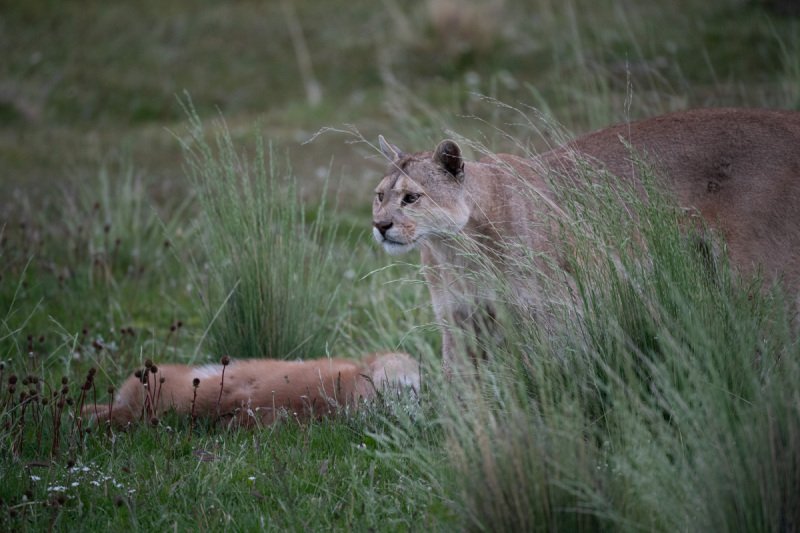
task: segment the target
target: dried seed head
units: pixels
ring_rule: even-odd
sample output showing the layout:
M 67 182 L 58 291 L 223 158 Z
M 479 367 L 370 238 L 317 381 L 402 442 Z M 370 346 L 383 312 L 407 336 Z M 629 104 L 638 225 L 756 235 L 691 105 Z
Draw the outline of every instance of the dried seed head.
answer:
M 158 371 L 158 369 L 156 365 L 152 365 L 150 368 L 150 372 L 154 374 L 156 374 Z
M 74 403 L 73 399 L 71 397 L 67 397 L 66 400 L 67 405 L 72 406 Z
M 141 378 L 143 373 L 141 369 L 139 369 L 135 371 L 134 376 L 138 378 Z
M 11 374 L 13 375 L 10 375 L 8 381 L 9 385 L 13 385 L 17 383 L 18 379 L 18 378 L 15 374 Z
M 67 387 L 66 385 L 62 387 L 61 392 L 62 395 L 67 395 L 69 391 L 68 385 Z
M 163 375 L 162 377 L 160 377 L 159 381 L 161 384 L 165 383 L 166 379 Z
M 68 381 L 68 378 L 66 376 L 62 376 L 61 381 L 62 385 L 67 385 Z
M 183 326 L 183 322 L 180 320 L 178 320 L 176 324 L 178 328 L 182 328 Z
M 198 378 L 194 378 L 192 384 L 193 382 L 193 387 L 196 388 L 198 387 L 200 383 L 200 379 Z
M 94 376 L 96 374 L 97 370 L 95 367 L 91 367 L 88 372 L 89 377 L 90 376 Z
M 153 364 L 152 360 L 148 358 L 148 359 L 145 360 L 145 368 L 149 368 L 154 365 Z
M 113 394 L 115 391 L 115 390 L 114 386 L 109 386 L 107 390 L 109 394 Z
M 149 422 L 151 426 L 155 427 L 159 425 L 159 419 L 156 417 L 152 417 Z
M 124 500 L 123 497 L 118 495 L 118 496 L 115 497 L 114 502 L 115 506 L 120 507 L 124 504 Z
M 49 404 L 49 399 L 45 397 L 43 399 L 42 397 L 41 403 L 44 407 L 45 406 Z
M 71 468 L 75 466 L 75 461 L 71 459 L 70 458 L 67 462 L 67 468 Z
M 227 366 L 230 362 L 230 357 L 227 355 L 226 355 L 222 357 L 221 362 L 223 366 Z

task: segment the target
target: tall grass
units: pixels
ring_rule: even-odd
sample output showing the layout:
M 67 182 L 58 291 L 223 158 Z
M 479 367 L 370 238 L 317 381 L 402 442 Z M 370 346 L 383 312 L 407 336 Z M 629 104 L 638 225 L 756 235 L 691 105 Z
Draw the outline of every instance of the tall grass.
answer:
M 479 366 L 475 377 L 448 382 L 430 374 L 432 401 L 439 406 L 446 459 L 438 476 L 456 480 L 444 487 L 466 529 L 505 531 L 530 530 L 786 531 L 800 527 L 800 404 L 796 386 L 800 373 L 800 350 L 780 287 L 769 287 L 757 277 L 734 274 L 712 232 L 690 220 L 659 190 L 653 169 L 639 161 L 644 186 L 635 191 L 584 163 L 567 188 L 553 181 L 565 215 L 559 219 L 571 260 L 571 295 L 552 286 L 534 310 L 521 307 L 507 279 L 469 243 L 463 249 L 487 266 L 479 275 L 495 288 L 498 327 L 503 337 L 479 339 L 492 358 Z M 515 264 L 511 270 L 546 280 L 537 264 Z M 406 456 L 408 461 L 420 454 L 429 462 L 429 453 L 417 447 Z M 529 319 L 534 317 L 551 316 L 553 324 Z
M 334 308 L 338 287 L 344 270 L 336 259 L 337 246 L 331 237 L 336 232 L 326 216 L 325 191 L 320 192 L 323 201 L 312 222 L 297 197 L 294 179 L 282 171 L 271 148 L 265 149 L 264 142 L 258 137 L 253 159 L 238 151 L 224 122 L 214 123 L 217 131 L 212 142 L 207 140 L 202 123 L 189 102 L 186 107 L 190 122 L 188 139 L 183 141 L 187 172 L 198 194 L 205 228 L 203 244 L 208 263 L 200 269 L 208 269 L 201 302 L 209 324 L 208 339 L 211 351 L 241 357 L 266 357 L 285 358 L 303 355 L 317 356 L 325 354 L 338 318 Z

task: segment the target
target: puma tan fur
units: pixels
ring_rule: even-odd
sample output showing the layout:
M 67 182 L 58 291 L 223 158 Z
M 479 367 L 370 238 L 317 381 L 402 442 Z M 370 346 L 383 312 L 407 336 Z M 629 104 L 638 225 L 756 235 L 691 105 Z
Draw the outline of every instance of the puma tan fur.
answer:
M 509 266 L 509 248 L 498 249 L 496 243 L 513 241 L 533 257 L 548 256 L 546 269 L 561 263 L 560 247 L 552 232 L 552 215 L 559 212 L 558 198 L 549 185 L 554 180 L 569 187 L 584 179 L 575 166 L 587 162 L 635 185 L 640 177 L 631 153 L 642 154 L 655 169 L 659 185 L 679 206 L 700 215 L 709 228 L 724 239 L 732 265 L 741 273 L 752 273 L 761 268 L 768 282 L 781 281 L 795 304 L 800 290 L 800 112 L 751 109 L 701 109 L 670 114 L 595 131 L 529 160 L 504 153 L 472 162 L 463 159 L 460 147 L 451 140 L 442 141 L 433 152 L 406 154 L 380 137 L 381 150 L 390 162 L 388 172 L 376 188 L 373 206 L 373 235 L 383 248 L 394 255 L 419 247 L 437 318 L 444 326 L 443 348 L 446 367 L 454 357 L 451 327 L 475 328 L 476 302 L 491 301 L 491 289 L 475 282 L 468 273 L 479 266 L 453 246 L 453 237 L 465 236 L 497 253 L 487 255 L 501 273 L 513 271 Z M 529 285 L 520 288 L 521 297 L 535 301 L 539 296 Z
M 171 364 L 159 365 L 142 369 L 125 381 L 114 398 L 113 404 L 84 407 L 83 414 L 101 421 L 111 420 L 115 425 L 123 426 L 146 417 L 160 416 L 169 410 L 201 417 L 221 417 L 224 421 L 234 418 L 243 425 L 270 424 L 283 415 L 301 418 L 327 415 L 343 407 L 355 408 L 364 400 L 374 398 L 378 392 L 394 386 L 419 390 L 419 371 L 417 362 L 406 353 L 384 353 L 370 356 L 364 361 L 337 359 L 321 359 L 301 361 L 289 361 L 262 359 L 233 360 L 228 365 L 212 364 L 197 366 Z

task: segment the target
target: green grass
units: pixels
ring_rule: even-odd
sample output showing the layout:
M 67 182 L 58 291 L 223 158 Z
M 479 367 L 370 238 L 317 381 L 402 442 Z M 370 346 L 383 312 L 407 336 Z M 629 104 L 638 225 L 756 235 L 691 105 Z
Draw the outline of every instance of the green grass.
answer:
M 474 274 L 497 286 L 503 340 L 487 346 L 496 356 L 480 370 L 481 380 L 447 385 L 439 374 L 440 336 L 415 254 L 394 263 L 371 242 L 369 202 L 384 163 L 374 150 L 350 136 L 327 133 L 301 145 L 321 128 L 353 124 L 370 140 L 381 133 L 407 151 L 429 149 L 452 131 L 479 146 L 522 153 L 564 138 L 538 110 L 575 133 L 626 119 L 697 106 L 738 105 L 800 108 L 799 22 L 764 10 L 760 2 L 682 0 L 676 3 L 508 1 L 497 11 L 464 1 L 458 18 L 446 17 L 448 2 L 293 1 L 323 100 L 309 106 L 282 3 L 121 3 L 5 2 L 0 14 L 0 297 L 0 530 L 192 529 L 357 530 L 533 530 L 784 531 L 798 528 L 800 424 L 797 403 L 800 351 L 778 291 L 759 291 L 760 279 L 734 282 L 722 257 L 711 270 L 693 240 L 677 231 L 681 217 L 666 202 L 635 203 L 636 219 L 625 218 L 606 198 L 567 193 L 564 202 L 584 214 L 563 227 L 573 238 L 580 321 L 560 296 L 549 301 L 547 312 L 560 327 L 533 325 L 526 310 L 507 304 L 505 283 L 488 269 Z M 357 414 L 299 425 L 290 421 L 257 431 L 231 431 L 169 415 L 158 423 L 112 434 L 79 432 L 73 412 L 89 368 L 97 368 L 89 401 L 101 400 L 147 357 L 157 362 L 209 362 L 221 356 L 360 356 L 387 349 L 404 349 L 422 358 L 425 379 L 419 407 L 387 400 Z M 21 407 L 20 392 L 58 387 L 64 375 L 70 384 L 60 416 L 57 397 Z M 186 113 L 177 97 L 189 92 L 196 112 Z M 53 449 L 53 421 L 61 420 L 59 448 Z M 12 399 L 8 382 L 11 372 L 19 376 Z M 20 385 L 31 374 L 39 383 Z M 636 231 L 642 243 L 624 238 Z
M 214 353 L 232 353 L 240 356 L 290 358 L 305 354 L 324 355 L 328 346 L 334 343 L 337 329 L 337 308 L 343 303 L 337 296 L 344 269 L 335 267 L 338 258 L 347 256 L 331 238 L 336 232 L 336 226 L 326 218 L 325 189 L 321 191 L 322 203 L 313 222 L 307 222 L 304 209 L 298 202 L 295 183 L 292 177 L 284 178 L 275 156 L 258 138 L 253 161 L 237 153 L 228 129 L 222 124 L 213 147 L 205 138 L 202 124 L 189 102 L 187 110 L 192 119 L 189 141 L 184 141 L 188 172 L 197 191 L 203 215 L 200 224 L 207 228 L 203 240 L 208 269 L 196 283 L 205 285 L 200 294 L 209 326 L 208 343 Z
M 375 528 L 410 529 L 421 520 L 429 520 L 432 511 L 444 514 L 443 503 L 430 500 L 425 486 L 410 467 L 403 477 L 377 457 L 374 442 L 366 432 L 370 425 L 353 421 L 327 421 L 301 426 L 290 423 L 275 430 L 210 433 L 187 441 L 187 421 L 166 417 L 158 429 L 146 427 L 118 434 L 112 446 L 105 436 L 87 438 L 83 448 L 71 451 L 76 463 L 36 464 L 4 471 L 3 499 L 8 503 L 3 519 L 7 527 L 53 523 L 60 528 L 91 530 L 119 527 L 136 529 L 193 528 L 251 530 L 267 527 L 280 530 L 321 529 L 362 529 Z M 9 520 L 9 510 L 14 510 L 18 516 Z M 63 504 L 56 503 L 59 496 L 64 496 Z

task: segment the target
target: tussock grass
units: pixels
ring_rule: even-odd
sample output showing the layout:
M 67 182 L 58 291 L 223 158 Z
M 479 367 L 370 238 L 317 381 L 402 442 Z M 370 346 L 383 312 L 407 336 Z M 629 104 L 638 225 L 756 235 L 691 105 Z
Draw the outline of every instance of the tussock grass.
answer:
M 294 179 L 280 171 L 274 152 L 266 151 L 262 139 L 258 138 L 253 161 L 237 151 L 225 123 L 217 123 L 218 131 L 213 141 L 207 141 L 200 120 L 189 103 L 186 111 L 190 117 L 189 138 L 183 142 L 189 176 L 197 190 L 203 213 L 202 224 L 206 227 L 203 243 L 207 260 L 208 275 L 203 294 L 203 304 L 209 325 L 208 340 L 212 351 L 242 357 L 290 358 L 305 355 L 319 356 L 325 354 L 336 328 L 337 290 L 344 271 L 336 263 L 337 246 L 330 238 L 336 231 L 326 216 L 323 191 L 321 195 L 322 202 L 313 221 L 309 222 L 304 207 L 297 199 Z

